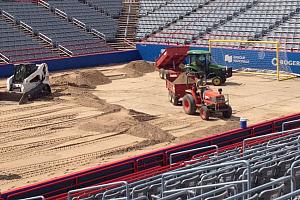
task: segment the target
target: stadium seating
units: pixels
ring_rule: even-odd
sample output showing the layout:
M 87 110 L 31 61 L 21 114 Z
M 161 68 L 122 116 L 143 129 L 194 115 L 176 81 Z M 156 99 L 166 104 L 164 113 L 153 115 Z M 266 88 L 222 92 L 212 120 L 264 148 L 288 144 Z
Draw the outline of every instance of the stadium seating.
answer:
M 136 36 L 138 39 L 143 38 L 147 35 L 152 33 L 153 32 L 163 28 L 165 26 L 174 22 L 179 19 L 179 18 L 189 14 L 190 13 L 199 6 L 205 3 L 207 1 L 205 0 L 176 0 L 172 1 L 169 1 L 165 4 L 160 7 L 147 15 L 142 17 L 139 22 L 137 29 L 137 36 Z
M 91 28 L 93 28 L 102 33 L 105 35 L 106 40 L 114 40 L 117 30 L 117 22 L 110 17 L 89 7 L 87 4 L 83 4 L 81 3 L 77 0 L 49 0 L 48 2 L 51 6 L 59 9 L 66 13 L 69 17 L 72 17 L 77 19 L 85 24 Z
M 87 0 L 87 1 L 90 6 L 94 6 L 97 9 L 101 10 L 105 13 L 106 13 L 110 16 L 114 18 L 116 18 L 120 16 L 122 9 L 123 5 L 122 4 L 122 0 Z
M 272 0 L 229 0 L 225 1 L 219 0 L 203 0 L 197 1 L 197 4 L 190 2 L 177 0 L 172 2 L 154 1 L 149 0 L 149 4 L 146 0 L 141 6 L 141 17 L 138 28 L 136 39 L 143 39 L 147 42 L 178 44 L 189 44 L 193 45 L 208 46 L 208 39 L 233 40 L 259 40 L 282 41 L 282 46 L 288 50 L 299 50 L 300 48 L 298 33 L 299 33 L 298 23 L 300 8 L 300 2 L 295 0 L 284 0 L 280 1 Z M 228 46 L 237 45 L 229 42 L 222 44 Z M 274 48 L 273 44 L 266 44 L 266 48 Z
M 208 39 L 220 39 L 243 40 L 255 40 L 260 39 L 266 34 L 274 29 L 274 30 L 284 21 L 288 20 L 299 8 L 299 2 L 292 0 L 285 0 L 281 1 L 271 0 L 273 1 L 263 0 L 265 1 L 260 1 L 254 6 L 245 12 L 234 18 L 218 28 L 213 30 L 202 38 L 198 39 L 195 44 L 206 45 Z M 231 43 L 227 45 L 232 45 Z
M 4 20 L 0 17 L 0 53 L 7 57 L 10 60 L 6 61 L 11 63 L 18 62 L 26 60 L 32 60 L 47 59 L 60 56 L 57 53 L 53 52 L 49 49 L 44 47 L 39 43 L 23 33 L 16 28 L 9 24 Z
M 299 22 L 300 18 L 300 14 L 297 12 L 292 15 L 290 20 L 289 20 L 285 22 L 277 28 L 278 29 L 273 30 L 263 38 L 263 40 L 276 41 L 280 41 L 283 48 L 299 51 L 300 49 L 300 36 L 299 38 L 300 32 L 300 26 Z
M 243 148 L 236 148 L 222 152 L 218 154 L 212 153 L 203 157 L 203 154 L 195 155 L 192 160 L 186 163 L 185 167 L 171 171 L 146 179 L 134 182 L 128 185 L 128 194 L 126 186 L 122 186 L 111 188 L 98 189 L 86 196 L 87 193 L 72 198 L 84 200 L 85 199 L 95 200 L 98 199 L 127 199 L 126 195 L 133 199 L 154 199 L 169 200 L 177 199 L 179 200 L 190 199 L 220 200 L 225 199 L 240 199 L 243 197 L 247 199 L 268 200 L 276 198 L 290 193 L 292 183 L 294 187 L 293 190 L 300 190 L 300 145 L 300 130 L 296 129 L 287 133 L 277 133 L 262 137 L 258 136 L 256 140 L 245 142 Z M 248 179 L 249 173 L 251 175 Z
M 150 13 L 155 11 L 155 9 L 159 9 L 162 6 L 167 3 L 167 0 L 140 0 L 140 13 L 139 11 L 140 16 L 144 16 Z
M 153 42 L 178 43 L 183 44 L 194 39 L 199 37 L 208 31 L 218 26 L 218 25 L 226 23 L 226 21 L 234 16 L 239 15 L 247 9 L 253 6 L 252 0 L 243 0 L 237 1 L 231 0 L 227 1 L 219 0 L 214 0 L 216 1 L 207 2 L 207 4 L 202 7 L 198 8 L 195 12 L 192 12 L 189 16 L 185 16 L 182 20 L 178 20 L 178 22 L 171 25 L 167 28 L 148 39 Z
M 60 18 L 49 11 L 31 3 L 10 1 L 0 1 L 0 8 L 5 11 L 12 15 L 17 21 L 21 20 L 22 21 L 34 29 L 37 34 L 41 33 L 48 37 L 48 38 L 52 40 L 53 46 L 61 45 L 71 53 L 71 55 L 79 55 L 97 53 L 113 50 L 105 44 L 105 42 L 99 39 L 95 39 L 88 33 L 84 31 L 80 31 L 76 26 L 70 23 L 65 20 Z

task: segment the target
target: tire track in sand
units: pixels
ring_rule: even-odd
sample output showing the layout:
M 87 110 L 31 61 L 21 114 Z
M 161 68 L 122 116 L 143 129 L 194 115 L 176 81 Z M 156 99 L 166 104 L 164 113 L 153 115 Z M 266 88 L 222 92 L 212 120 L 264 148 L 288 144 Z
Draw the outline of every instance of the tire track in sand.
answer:
M 7 174 L 17 174 L 23 178 L 28 178 L 33 177 L 51 172 L 65 168 L 70 167 L 75 168 L 73 167 L 84 165 L 91 162 L 93 160 L 99 159 L 109 155 L 117 154 L 121 152 L 128 151 L 128 149 L 136 148 L 140 147 L 140 146 L 139 142 L 133 142 L 133 143 L 122 145 L 116 147 L 103 150 L 90 153 L 83 154 L 71 157 L 55 160 L 38 163 L 14 168 L 6 169 L 1 169 L 2 173 Z
M 72 136 L 61 138 L 54 139 L 46 141 L 40 141 L 28 144 L 22 145 L 15 145 L 7 147 L 1 148 L 0 149 L 1 160 L 0 163 L 1 163 L 18 159 L 22 159 L 36 156 L 37 155 L 44 155 L 51 154 L 54 152 L 62 152 L 62 151 L 71 149 L 85 146 L 103 142 L 112 141 L 116 141 L 117 137 L 121 135 L 126 134 L 126 131 L 122 131 L 124 132 L 120 132 L 105 136 L 87 141 L 79 142 L 71 144 L 56 147 L 58 146 L 56 145 L 62 144 L 69 141 L 88 137 L 91 135 L 82 136 L 80 135 Z M 6 153 L 10 153 L 6 157 L 5 154 Z M 26 154 L 26 152 L 28 152 L 31 154 Z M 2 152 L 4 155 L 1 155 Z
M 46 135 L 51 134 L 58 131 L 59 129 L 70 128 L 77 124 L 80 120 L 81 121 L 89 119 L 103 115 L 102 113 L 94 115 L 82 117 L 76 117 L 68 119 L 61 121 L 62 120 L 52 122 L 50 123 L 44 123 L 36 125 L 30 126 L 25 127 L 12 130 L 8 131 L 10 132 L 4 131 L 0 131 L 1 136 L 5 135 L 3 136 L 5 137 L 0 137 L 0 144 L 1 144 L 18 140 L 20 140 L 28 138 L 38 137 Z

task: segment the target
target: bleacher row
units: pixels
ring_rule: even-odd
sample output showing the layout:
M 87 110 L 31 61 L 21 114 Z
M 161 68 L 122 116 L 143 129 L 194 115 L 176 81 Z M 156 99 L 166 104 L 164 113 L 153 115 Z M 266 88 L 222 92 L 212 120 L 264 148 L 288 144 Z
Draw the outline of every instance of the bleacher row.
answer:
M 112 41 L 115 39 L 118 27 L 116 19 L 112 19 L 119 16 L 122 8 L 122 0 L 107 1 L 93 0 L 89 2 L 85 1 L 83 2 L 76 0 L 51 0 L 46 3 L 50 6 L 47 8 L 39 4 L 29 2 L 0 0 L 0 26 L 1 36 L 0 51 L 0 59 L 4 60 L 11 63 L 32 60 L 38 60 L 59 57 L 61 52 L 57 48 L 63 49 L 70 56 L 75 56 L 87 54 L 101 53 L 114 50 L 110 46 L 106 44 L 106 41 Z M 24 25 L 32 30 L 32 34 L 28 34 L 27 31 L 22 30 L 19 26 L 20 22 Z M 92 29 L 101 34 L 102 38 L 96 36 L 91 33 Z M 47 39 L 48 44 L 45 44 L 38 38 L 42 37 Z M 102 11 L 108 9 L 107 13 L 101 12 L 94 7 L 101 7 Z M 57 14 L 58 11 L 65 14 L 65 19 Z M 73 21 L 79 21 L 82 28 L 75 25 Z M 111 15 L 107 14 L 111 12 Z
M 299 27 L 298 23 L 300 8 L 300 2 L 296 0 L 283 0 L 279 1 L 275 0 L 204 0 L 192 1 L 175 0 L 170 2 L 164 1 L 142 0 L 143 5 L 149 3 L 156 6 L 155 8 L 143 6 L 140 12 L 141 14 L 136 37 L 138 39 L 143 39 L 147 42 L 181 44 L 201 45 L 208 46 L 208 39 L 235 40 L 263 40 L 280 41 L 284 47 L 290 50 L 300 50 Z M 234 45 L 234 43 L 224 43 L 228 46 Z M 160 5 L 152 3 L 158 1 Z
M 167 1 L 165 0 L 151 0 L 147 1 L 141 1 L 140 4 L 140 16 L 146 15 L 150 13 L 151 12 L 155 11 L 155 9 L 159 8 L 163 5 L 167 3 Z
M 249 138 L 244 140 L 241 146 L 222 151 L 215 145 L 175 153 L 170 156 L 171 165 L 177 166 L 176 169 L 145 179 L 129 183 L 123 181 L 73 190 L 68 192 L 68 200 L 102 200 L 106 199 L 141 200 L 184 200 L 188 199 L 195 200 L 237 200 L 241 199 L 254 200 L 262 200 L 281 199 L 288 200 L 288 197 L 300 198 L 300 128 Z M 179 163 L 173 163 L 171 162 L 185 153 L 192 153 L 196 154 L 190 160 Z M 208 153 L 195 153 L 208 148 Z
M 174 0 L 172 1 L 166 1 L 166 3 L 161 5 L 160 7 L 152 12 L 148 13 L 148 15 L 141 17 L 139 21 L 137 33 L 136 37 L 138 38 L 142 38 L 150 34 L 156 30 L 162 29 L 164 26 L 169 25 L 173 23 L 178 19 L 190 13 L 195 9 L 199 7 L 199 5 L 203 4 L 208 0 Z M 143 2 L 142 0 L 141 3 Z
M 0 19 L 0 53 L 8 58 L 12 61 L 20 60 L 26 60 L 27 58 L 34 59 L 50 58 L 54 57 L 58 57 L 58 54 L 55 53 L 48 49 L 43 47 L 42 45 L 35 41 L 30 37 L 19 31 L 19 30 L 12 27 L 8 24 L 2 19 Z

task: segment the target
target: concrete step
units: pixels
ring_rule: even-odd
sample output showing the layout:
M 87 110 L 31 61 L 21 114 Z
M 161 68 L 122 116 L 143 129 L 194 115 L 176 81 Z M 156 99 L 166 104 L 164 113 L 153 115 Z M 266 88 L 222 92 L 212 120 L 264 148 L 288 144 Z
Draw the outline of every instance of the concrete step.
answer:
M 135 27 L 138 21 L 134 22 L 129 19 L 128 24 L 127 21 L 120 23 L 119 26 L 122 27 L 130 26 Z
M 132 42 L 136 41 L 134 40 L 136 33 L 136 27 L 139 20 L 139 14 L 140 4 L 139 0 L 128 0 L 123 0 L 123 8 L 122 13 L 118 20 L 118 31 L 117 33 L 115 42 L 111 43 L 108 44 L 113 47 L 120 50 L 129 49 L 133 49 L 135 48 L 125 43 L 124 42 L 126 29 L 127 29 L 127 33 L 126 38 L 128 41 Z
M 135 20 L 129 19 L 128 24 L 134 25 L 140 20 Z M 121 21 L 120 20 L 119 25 L 126 25 L 127 23 L 127 19 L 123 21 Z
M 127 21 L 125 21 L 118 24 L 121 26 L 128 26 L 126 25 L 135 26 L 136 25 L 138 21 L 131 21 L 130 18 L 127 24 Z
M 135 33 L 131 33 L 129 34 L 128 32 L 126 38 L 133 40 L 135 40 L 133 38 L 135 35 Z M 117 36 L 117 40 L 120 39 L 124 38 L 125 37 L 124 33 L 119 34 Z
M 136 33 L 136 29 L 132 29 L 128 28 L 127 30 L 127 34 L 135 34 Z M 119 31 L 118 30 L 117 35 L 122 35 L 123 34 L 124 36 L 125 32 L 125 29 Z

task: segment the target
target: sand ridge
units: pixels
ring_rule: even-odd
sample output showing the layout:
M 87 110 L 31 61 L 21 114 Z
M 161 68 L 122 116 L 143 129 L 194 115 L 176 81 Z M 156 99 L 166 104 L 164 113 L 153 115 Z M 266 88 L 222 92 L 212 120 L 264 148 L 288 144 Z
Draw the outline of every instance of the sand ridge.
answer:
M 155 71 L 155 69 L 154 65 L 148 62 L 144 61 L 134 61 L 129 63 L 119 70 L 122 72 L 126 74 L 126 78 L 133 78 L 140 77 L 147 73 L 149 73 Z
M 111 80 L 98 70 L 88 69 L 90 70 L 82 71 L 76 71 L 65 74 L 58 76 L 51 77 L 50 81 L 52 86 L 61 86 L 66 85 L 76 87 L 90 88 L 94 88 L 98 85 L 106 84 L 111 83 Z

